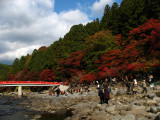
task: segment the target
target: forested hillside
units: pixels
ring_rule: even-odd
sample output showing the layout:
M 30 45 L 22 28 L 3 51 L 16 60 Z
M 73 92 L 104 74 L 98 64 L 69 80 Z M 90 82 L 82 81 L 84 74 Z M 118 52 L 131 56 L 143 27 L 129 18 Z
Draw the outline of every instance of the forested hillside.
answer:
M 158 77 L 160 66 L 160 5 L 159 0 L 123 0 L 120 6 L 116 2 L 112 6 L 106 5 L 103 16 L 101 20 L 97 19 L 93 20 L 93 22 L 83 25 L 81 24 L 72 26 L 70 30 L 66 35 L 55 42 L 48 47 L 43 46 L 37 50 L 35 49 L 31 55 L 23 56 L 19 59 L 17 58 L 15 59 L 11 69 L 11 72 L 6 80 L 18 80 L 23 81 L 32 80 L 36 81 L 40 80 L 53 81 L 76 82 L 79 83 L 84 82 L 88 82 L 109 77 L 117 77 L 120 79 L 124 78 L 124 76 L 129 75 L 133 76 L 139 74 L 142 78 L 148 74 L 154 74 L 154 76 Z
M 7 75 L 10 74 L 10 70 L 11 66 L 6 65 L 2 64 L 0 64 L 0 81 L 3 80 L 7 79 Z

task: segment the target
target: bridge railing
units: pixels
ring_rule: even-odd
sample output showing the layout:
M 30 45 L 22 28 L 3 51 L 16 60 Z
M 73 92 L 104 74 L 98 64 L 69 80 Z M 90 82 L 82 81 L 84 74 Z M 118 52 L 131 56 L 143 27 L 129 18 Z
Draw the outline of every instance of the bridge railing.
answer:
M 0 84 L 50 84 L 57 85 L 61 85 L 61 82 L 51 82 L 37 81 L 0 81 Z

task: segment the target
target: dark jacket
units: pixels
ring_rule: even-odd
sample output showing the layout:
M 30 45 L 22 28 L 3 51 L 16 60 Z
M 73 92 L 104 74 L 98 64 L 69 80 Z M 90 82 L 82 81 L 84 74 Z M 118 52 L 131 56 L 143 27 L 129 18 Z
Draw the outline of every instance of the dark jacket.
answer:
M 105 96 L 104 95 L 103 91 L 101 90 L 103 89 L 100 89 L 98 95 L 101 97 Z
M 104 94 L 104 99 L 110 99 L 110 95 L 108 89 L 105 89 Z

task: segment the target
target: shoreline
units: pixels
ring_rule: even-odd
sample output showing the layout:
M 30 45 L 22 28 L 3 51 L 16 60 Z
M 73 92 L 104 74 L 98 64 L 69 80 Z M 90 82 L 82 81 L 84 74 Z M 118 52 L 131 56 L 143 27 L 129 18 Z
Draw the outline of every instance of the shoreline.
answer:
M 155 94 L 156 92 L 160 92 L 160 86 L 157 86 L 157 91 L 156 89 L 154 90 L 150 88 L 148 88 L 148 93 L 146 94 L 142 94 L 138 93 L 134 95 L 126 95 L 126 89 L 122 88 L 113 89 L 112 92 L 111 99 L 109 100 L 109 104 L 99 104 L 99 98 L 97 94 L 96 88 L 93 87 L 89 93 L 80 95 L 77 93 L 67 95 L 69 96 L 61 95 L 58 97 L 49 95 L 49 94 L 28 93 L 24 94 L 28 101 L 23 101 L 19 104 L 26 106 L 29 110 L 33 111 L 51 113 L 49 114 L 54 114 L 59 111 L 62 110 L 71 111 L 71 115 L 66 118 L 65 120 L 80 120 L 84 119 L 89 120 L 125 120 L 125 118 L 136 120 L 154 120 L 152 119 L 158 120 L 160 117 L 160 97 Z M 141 87 L 138 87 L 138 90 L 141 91 Z

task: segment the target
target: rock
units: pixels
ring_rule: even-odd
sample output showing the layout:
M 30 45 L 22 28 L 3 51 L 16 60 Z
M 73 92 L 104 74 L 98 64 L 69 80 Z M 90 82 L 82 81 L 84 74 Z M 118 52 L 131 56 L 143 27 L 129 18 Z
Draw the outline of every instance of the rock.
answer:
M 111 93 L 113 95 L 117 95 L 117 91 L 116 90 L 112 90 Z
M 114 112 L 116 108 L 114 104 L 113 106 L 107 108 L 105 111 L 110 113 Z
M 30 115 L 24 115 L 25 119 L 26 118 Z
M 54 114 L 55 113 L 57 112 L 55 111 L 50 111 L 50 113 Z
M 40 114 L 36 114 L 35 116 L 34 114 L 34 119 L 38 119 L 42 117 L 41 116 Z
M 135 119 L 137 120 L 148 120 L 148 118 L 146 117 L 141 117 L 139 118 Z
M 110 117 L 105 114 L 96 114 L 92 116 L 89 118 L 92 120 L 109 120 Z
M 87 109 L 80 110 L 80 112 L 78 113 L 81 118 L 81 119 L 85 119 L 89 116 L 87 115 L 91 115 L 93 112 L 93 111 L 87 108 Z
M 131 106 L 130 104 L 126 109 L 126 111 L 131 111 L 133 108 L 132 104 Z
M 128 105 L 126 105 L 116 104 L 115 106 L 117 111 L 124 110 L 126 110 L 128 107 Z
M 158 112 L 158 108 L 154 106 L 151 106 L 150 108 L 150 112 L 153 113 L 157 113 Z
M 97 94 L 93 91 L 91 91 L 87 93 L 89 94 L 87 95 L 93 95 Z
M 118 90 L 116 95 L 122 95 L 126 94 L 126 91 L 122 89 L 120 89 Z
M 137 100 L 132 103 L 139 106 L 145 105 L 143 104 L 147 101 L 143 100 Z
M 154 93 L 152 93 L 148 95 L 148 98 L 154 99 L 152 98 L 156 97 L 156 94 Z
M 160 97 L 154 97 L 153 100 L 159 102 L 160 102 Z
M 73 110 L 72 112 L 71 110 L 72 115 L 76 115 L 77 114 L 77 110 Z
M 133 105 L 133 108 L 131 109 L 142 109 L 140 110 L 145 109 L 147 108 L 145 106 L 141 106 Z
M 148 100 L 145 104 L 145 105 L 154 106 L 157 102 L 153 100 Z
M 155 120 L 160 120 L 160 114 L 156 116 Z
M 70 120 L 80 120 L 79 116 L 77 115 L 73 115 Z
M 152 113 L 148 113 L 147 118 L 153 120 L 157 117 L 157 115 Z
M 95 110 L 99 110 L 102 106 L 101 104 L 97 104 L 93 109 L 95 112 Z
M 121 116 L 125 116 L 128 112 L 124 110 L 121 110 L 120 113 Z
M 129 113 L 128 114 L 121 118 L 120 120 L 135 120 L 135 116 L 133 114 Z
M 120 120 L 122 116 L 118 114 L 116 115 L 115 116 L 110 119 L 112 120 Z
M 71 117 L 66 117 L 68 118 L 64 119 L 65 120 L 71 120 Z

